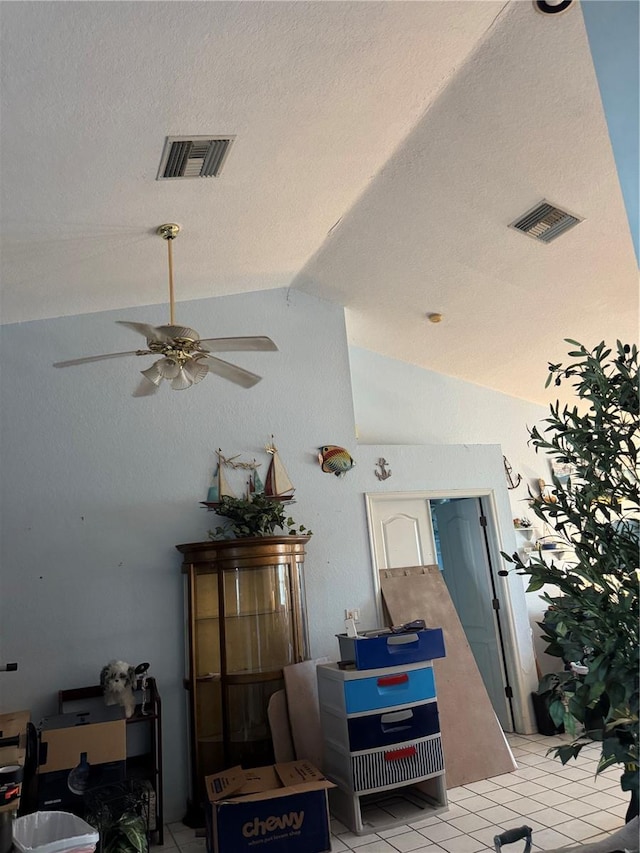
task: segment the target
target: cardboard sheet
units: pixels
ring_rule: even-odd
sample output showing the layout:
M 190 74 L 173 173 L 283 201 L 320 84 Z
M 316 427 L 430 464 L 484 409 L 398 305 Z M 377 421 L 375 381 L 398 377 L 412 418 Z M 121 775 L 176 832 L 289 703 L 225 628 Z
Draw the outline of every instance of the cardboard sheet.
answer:
M 296 758 L 291 732 L 287 703 L 286 691 L 282 689 L 271 695 L 268 705 L 267 713 L 274 750 L 274 756 L 277 763 L 292 761 Z
M 444 635 L 446 656 L 433 662 L 446 774 L 447 789 L 515 770 L 517 765 L 494 711 L 460 621 L 438 566 L 425 566 L 382 570 L 380 574 L 382 595 L 392 624 L 401 624 L 419 618 L 424 619 L 428 627 L 442 627 Z
M 318 664 L 328 662 L 328 658 L 321 658 L 287 666 L 283 669 L 290 723 L 296 759 L 309 761 L 317 767 L 322 767 L 323 751 L 323 738 L 319 711 L 317 677 L 316 669 Z

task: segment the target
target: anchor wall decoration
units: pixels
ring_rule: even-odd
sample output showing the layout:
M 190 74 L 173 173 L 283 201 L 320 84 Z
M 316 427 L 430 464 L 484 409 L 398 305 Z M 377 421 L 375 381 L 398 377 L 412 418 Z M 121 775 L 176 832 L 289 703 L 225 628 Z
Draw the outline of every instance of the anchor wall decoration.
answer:
M 383 481 L 387 479 L 392 475 L 392 471 L 386 467 L 388 464 L 385 458 L 379 458 L 376 464 L 380 470 L 374 470 L 375 475 L 379 481 Z
M 520 474 L 517 474 L 517 479 L 514 483 L 513 474 L 513 470 L 506 457 L 503 454 L 503 461 L 507 483 L 508 491 L 516 488 L 521 484 L 522 478 Z

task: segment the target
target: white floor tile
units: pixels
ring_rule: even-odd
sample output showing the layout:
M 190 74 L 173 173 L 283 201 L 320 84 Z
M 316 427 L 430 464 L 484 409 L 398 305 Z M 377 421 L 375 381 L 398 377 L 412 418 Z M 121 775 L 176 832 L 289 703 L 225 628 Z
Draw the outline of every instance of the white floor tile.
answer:
M 557 809 L 549 807 L 535 813 L 534 818 L 537 822 L 547 827 L 554 827 L 561 823 L 565 822 L 565 814 Z
M 567 783 L 567 780 L 559 773 L 549 773 L 547 772 L 535 780 L 536 784 L 547 789 L 557 789 Z
M 485 780 L 482 780 L 468 784 L 464 786 L 466 789 L 480 795 L 488 791 L 497 789 L 499 786 L 489 779 Z
M 620 805 L 620 799 L 604 792 L 598 792 L 582 798 L 583 802 L 594 807 L 595 808 L 603 810 L 608 810 Z
M 331 849 L 332 853 L 344 853 L 344 851 L 348 851 L 350 849 L 338 838 L 334 836 L 331 840 Z
M 514 776 L 518 777 L 522 780 L 535 780 L 535 779 L 546 775 L 546 771 L 534 765 L 535 766 L 529 766 L 521 767 L 513 772 Z
M 493 822 L 509 826 L 518 823 L 520 816 L 517 812 L 510 810 L 507 806 L 495 805 L 492 808 L 486 809 L 479 812 L 480 816 L 489 822 Z
M 586 822 L 578 818 L 574 818 L 566 822 L 557 824 L 553 828 L 558 832 L 576 841 L 581 842 L 593 835 L 592 828 L 592 824 Z
M 451 853 L 478 853 L 483 850 L 485 845 L 476 839 L 468 835 L 461 835 L 439 842 L 439 847 Z
M 476 814 L 470 814 L 466 816 L 455 818 L 449 822 L 450 824 L 464 833 L 470 833 L 473 831 L 482 829 L 492 826 L 487 820 Z
M 516 793 L 519 796 L 535 797 L 535 795 L 543 793 L 546 789 L 546 788 L 537 782 L 529 781 L 520 781 L 519 783 L 512 786 L 509 790 Z
M 462 834 L 462 831 L 451 825 L 452 824 L 442 823 L 438 826 L 433 826 L 425 827 L 419 830 L 422 835 L 431 841 L 439 845 L 443 841 Z
M 385 830 L 381 830 L 376 833 L 381 837 L 386 840 L 390 839 L 394 836 L 402 834 L 407 832 L 411 828 L 407 825 L 403 825 L 390 828 Z M 424 843 L 424 838 L 425 837 L 421 836 L 422 843 Z
M 624 824 L 624 819 L 609 812 L 591 812 L 584 816 L 584 821 L 595 826 L 604 831 L 614 831 L 621 828 Z
M 495 836 L 503 832 L 505 828 L 498 826 L 493 826 L 471 832 L 470 835 L 480 841 L 486 846 L 493 848 L 494 846 L 494 840 Z
M 548 789 L 540 793 L 533 795 L 534 799 L 545 806 L 556 806 L 571 800 L 569 796 L 558 791 Z
M 628 802 L 621 802 L 620 800 L 619 805 L 612 807 L 605 808 L 607 809 L 605 810 L 611 813 L 620 817 L 625 817 L 628 807 Z
M 447 797 L 450 802 L 460 802 L 463 800 L 475 795 L 473 791 L 468 790 L 463 787 L 457 787 L 447 790 Z
M 375 840 L 364 845 L 355 848 L 361 853 L 396 853 L 397 848 L 392 847 L 389 843 L 377 837 Z
M 476 813 L 484 809 L 491 807 L 496 804 L 492 800 L 480 795 L 474 795 L 472 798 L 466 799 L 460 802 L 469 813 Z
M 411 822 L 411 824 L 409 824 L 410 828 L 418 830 L 428 826 L 432 826 L 440 824 L 442 820 L 440 816 L 432 816 L 434 817 L 425 818 L 418 821 Z
M 517 790 L 504 787 L 494 791 L 489 791 L 484 794 L 485 797 L 498 804 L 506 804 L 522 796 Z
M 180 849 L 181 853 L 206 853 L 206 843 L 204 839 L 198 839 L 185 845 L 181 845 L 179 849 Z
M 414 851 L 424 849 L 425 845 L 425 837 L 419 833 L 414 831 L 409 831 L 392 837 L 386 840 L 391 844 L 393 848 L 401 853 L 409 853 L 409 851 Z
M 533 842 L 534 846 L 543 850 L 547 850 L 568 845 L 575 845 L 572 839 L 559 833 L 553 829 L 548 828 L 544 830 L 534 833 L 533 838 Z
M 542 803 L 527 797 L 519 797 L 518 799 L 511 801 L 508 805 L 509 808 L 520 815 L 526 817 L 545 808 L 547 804 Z
M 575 817 L 582 817 L 594 812 L 593 806 L 586 804 L 579 800 L 570 800 L 568 801 L 557 805 L 557 809 L 560 811 Z
M 564 794 L 573 799 L 578 799 L 589 796 L 593 793 L 593 789 L 586 785 L 580 782 L 571 782 L 566 785 L 560 785 L 556 790 L 561 793 Z

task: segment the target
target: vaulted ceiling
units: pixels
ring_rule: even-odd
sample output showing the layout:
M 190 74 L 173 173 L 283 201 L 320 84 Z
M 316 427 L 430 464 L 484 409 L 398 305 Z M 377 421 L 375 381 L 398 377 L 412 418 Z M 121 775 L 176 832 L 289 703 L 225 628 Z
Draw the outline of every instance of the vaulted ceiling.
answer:
M 580 4 L 559 15 L 541 15 L 528 0 L 388 2 L 64 2 L 1 2 L 2 53 L 1 154 L 2 323 L 112 310 L 166 301 L 166 252 L 154 229 L 164 221 L 183 226 L 174 250 L 178 301 L 290 286 L 345 305 L 350 343 L 533 401 L 543 401 L 546 362 L 563 360 L 566 336 L 591 345 L 638 336 L 637 262 Z M 236 137 L 219 177 L 155 180 L 167 136 L 228 136 Z M 550 244 L 539 243 L 507 226 L 544 198 L 584 220 Z M 114 325 L 113 351 L 132 348 L 131 331 Z M 177 306 L 180 321 L 198 327 L 186 304 Z M 207 329 L 207 335 L 235 334 L 233 328 Z M 425 318 L 434 311 L 445 317 L 437 326 Z

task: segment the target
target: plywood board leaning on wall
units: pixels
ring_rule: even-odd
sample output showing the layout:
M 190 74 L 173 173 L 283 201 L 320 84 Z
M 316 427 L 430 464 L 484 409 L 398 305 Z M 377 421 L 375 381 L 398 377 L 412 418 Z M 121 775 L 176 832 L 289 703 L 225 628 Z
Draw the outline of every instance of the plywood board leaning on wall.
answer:
M 443 629 L 446 657 L 433 661 L 445 767 L 447 788 L 452 788 L 515 770 L 517 766 L 512 753 L 496 716 L 460 621 L 438 566 L 431 565 L 381 570 L 380 576 L 383 599 L 392 624 L 402 624 L 415 619 L 424 619 L 428 627 L 439 627 Z

